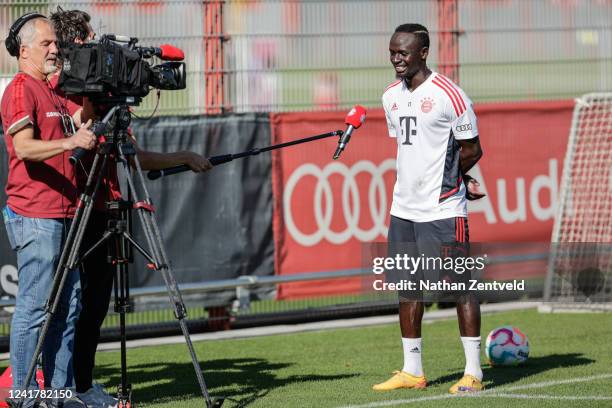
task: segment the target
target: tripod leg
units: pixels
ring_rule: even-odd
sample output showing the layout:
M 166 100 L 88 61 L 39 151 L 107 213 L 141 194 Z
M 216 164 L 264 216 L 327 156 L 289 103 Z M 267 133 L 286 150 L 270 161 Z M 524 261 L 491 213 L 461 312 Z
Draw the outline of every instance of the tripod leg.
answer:
M 127 375 L 127 350 L 126 321 L 125 314 L 130 312 L 129 299 L 129 276 L 126 263 L 122 261 L 125 260 L 125 254 L 118 254 L 116 266 L 114 279 L 115 301 L 115 312 L 119 313 L 120 323 L 120 351 L 121 373 L 120 372 L 121 381 L 117 391 L 118 402 L 120 407 L 128 407 L 132 405 L 131 396 L 131 386 L 128 382 Z M 118 241 L 115 247 L 117 251 L 121 251 L 125 247 Z M 120 240 L 120 235 L 116 238 Z
M 103 244 L 109 240 L 113 234 L 112 232 L 106 231 L 101 238 L 78 259 L 76 263 L 80 265 L 82 261 L 89 256 Z
M 139 181 L 139 185 L 144 191 L 145 197 L 143 202 L 145 206 L 137 206 L 137 213 L 142 224 L 146 239 L 164 280 L 168 293 L 170 302 L 174 309 L 175 317 L 177 318 L 186 342 L 200 388 L 207 407 L 212 407 L 213 405 L 203 376 L 202 371 L 193 346 L 185 319 L 187 313 L 183 300 L 169 263 L 168 258 L 161 237 L 160 231 L 153 214 L 149 207 L 151 202 L 137 156 L 133 155 L 134 167 Z M 118 151 L 123 159 L 122 162 L 127 176 L 128 186 L 133 197 L 136 203 L 140 203 L 133 179 L 129 171 L 121 145 L 119 145 Z M 221 402 L 214 402 L 217 404 L 223 403 Z

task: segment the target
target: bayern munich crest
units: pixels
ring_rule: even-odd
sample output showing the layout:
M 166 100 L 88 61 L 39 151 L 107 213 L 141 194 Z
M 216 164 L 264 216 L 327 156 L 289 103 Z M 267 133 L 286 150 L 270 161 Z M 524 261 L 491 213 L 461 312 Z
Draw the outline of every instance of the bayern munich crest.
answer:
M 424 113 L 429 113 L 433 108 L 434 104 L 433 99 L 429 98 L 430 97 L 426 97 L 421 100 L 421 111 Z

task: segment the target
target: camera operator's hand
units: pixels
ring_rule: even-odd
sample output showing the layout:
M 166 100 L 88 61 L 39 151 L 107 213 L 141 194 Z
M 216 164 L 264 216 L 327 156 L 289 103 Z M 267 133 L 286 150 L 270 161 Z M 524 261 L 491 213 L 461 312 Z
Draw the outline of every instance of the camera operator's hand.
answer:
M 94 133 L 89 129 L 93 123 L 91 119 L 84 124 L 82 124 L 78 131 L 73 135 L 65 140 L 64 145 L 65 150 L 73 150 L 79 147 L 88 150 L 90 150 L 94 148 L 96 144 L 96 137 Z
M 202 172 L 209 170 L 214 166 L 210 163 L 208 159 L 196 153 L 188 151 L 185 151 L 180 153 L 184 156 L 184 164 L 188 166 L 192 171 L 197 173 Z

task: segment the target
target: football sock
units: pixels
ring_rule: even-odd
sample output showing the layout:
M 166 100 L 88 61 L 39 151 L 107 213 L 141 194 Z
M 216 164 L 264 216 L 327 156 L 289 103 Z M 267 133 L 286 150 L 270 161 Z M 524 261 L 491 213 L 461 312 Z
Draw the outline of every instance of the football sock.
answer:
M 404 363 L 402 371 L 417 377 L 423 376 L 423 372 L 421 355 L 422 345 L 422 338 L 402 338 L 403 349 L 404 357 Z
M 481 336 L 478 337 L 461 337 L 465 355 L 466 363 L 465 367 L 464 374 L 468 374 L 473 376 L 482 381 L 483 375 L 482 370 L 480 364 L 480 356 Z

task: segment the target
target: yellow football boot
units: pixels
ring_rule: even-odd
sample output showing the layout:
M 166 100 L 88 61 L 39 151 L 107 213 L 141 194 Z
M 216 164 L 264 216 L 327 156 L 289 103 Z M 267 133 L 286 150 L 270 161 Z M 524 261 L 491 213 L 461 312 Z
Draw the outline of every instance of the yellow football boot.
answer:
M 484 390 L 484 384 L 474 376 L 466 374 L 456 383 L 448 390 L 452 394 L 460 394 L 476 392 Z
M 386 391 L 404 388 L 425 389 L 427 384 L 425 376 L 417 377 L 402 371 L 394 371 L 393 373 L 394 375 L 388 380 L 382 383 L 374 385 L 372 388 L 377 391 Z

